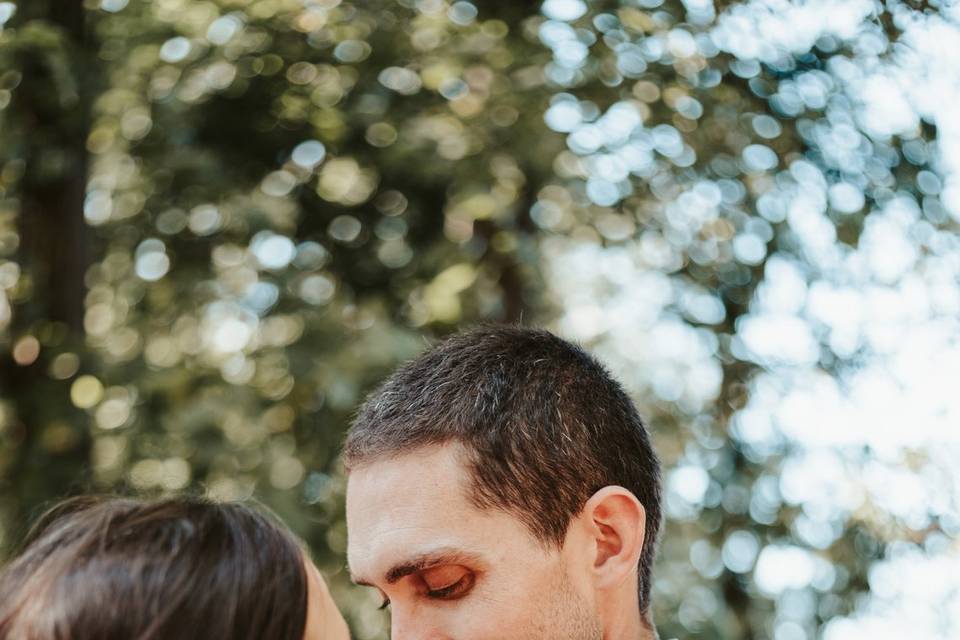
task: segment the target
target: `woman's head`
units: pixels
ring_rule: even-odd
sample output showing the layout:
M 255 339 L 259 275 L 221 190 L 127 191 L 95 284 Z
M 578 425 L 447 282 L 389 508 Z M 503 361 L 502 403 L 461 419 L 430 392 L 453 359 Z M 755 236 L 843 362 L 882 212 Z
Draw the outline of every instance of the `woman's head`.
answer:
M 148 501 L 122 498 L 75 498 L 62 503 L 41 518 L 30 535 L 25 550 L 0 573 L 0 640 L 146 640 L 171 638 L 217 640 L 304 640 L 309 612 L 312 634 L 317 627 L 317 606 L 327 609 L 322 602 L 312 605 L 310 598 L 330 598 L 297 540 L 287 529 L 257 508 L 237 503 L 218 503 L 199 498 L 181 497 Z

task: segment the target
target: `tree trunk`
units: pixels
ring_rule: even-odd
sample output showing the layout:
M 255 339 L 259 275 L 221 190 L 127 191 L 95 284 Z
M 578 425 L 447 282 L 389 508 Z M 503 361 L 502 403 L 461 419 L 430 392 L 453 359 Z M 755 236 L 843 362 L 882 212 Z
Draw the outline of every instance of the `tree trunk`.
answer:
M 56 45 L 38 44 L 30 38 L 18 39 L 13 59 L 22 80 L 13 93 L 5 141 L 14 156 L 23 161 L 25 170 L 13 195 L 20 201 L 17 222 L 20 243 L 17 258 L 30 285 L 28 297 L 14 305 L 10 333 L 13 344 L 30 334 L 41 341 L 40 356 L 30 364 L 17 364 L 10 349 L 0 355 L 0 393 L 12 407 L 13 423 L 6 427 L 13 450 L 5 453 L 8 463 L 0 481 L 0 495 L 5 494 L 6 519 L 17 528 L 24 526 L 29 516 L 25 506 L 44 502 L 85 485 L 90 457 L 89 418 L 70 403 L 70 381 L 52 380 L 47 371 L 52 357 L 66 351 L 82 352 L 85 286 L 84 279 L 88 265 L 87 230 L 82 214 L 88 169 L 86 143 L 89 132 L 91 96 L 96 70 L 96 52 L 86 26 L 86 13 L 81 0 L 34 0 L 22 4 L 10 27 L 23 33 L 33 26 L 53 27 L 60 35 Z M 67 74 L 53 67 L 58 61 L 64 64 Z

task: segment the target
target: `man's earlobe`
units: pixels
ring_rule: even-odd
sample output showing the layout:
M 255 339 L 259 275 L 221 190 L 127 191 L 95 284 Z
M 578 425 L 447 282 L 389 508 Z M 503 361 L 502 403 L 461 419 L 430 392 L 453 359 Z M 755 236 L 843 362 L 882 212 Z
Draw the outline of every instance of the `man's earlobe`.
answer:
M 593 565 L 597 588 L 607 588 L 617 586 L 629 579 L 635 581 L 645 534 L 645 509 L 633 493 L 621 486 L 607 486 L 595 493 L 586 503 L 583 513 L 594 540 L 596 552 Z

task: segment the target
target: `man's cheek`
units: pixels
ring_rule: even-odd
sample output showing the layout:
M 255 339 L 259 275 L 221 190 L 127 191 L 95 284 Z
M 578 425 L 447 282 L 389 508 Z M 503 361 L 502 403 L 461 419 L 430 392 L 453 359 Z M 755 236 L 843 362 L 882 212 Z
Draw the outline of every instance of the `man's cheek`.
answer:
M 459 622 L 467 623 L 462 629 L 462 635 L 453 636 L 458 640 L 516 640 L 529 638 L 528 630 L 533 626 L 542 609 L 538 591 L 531 592 L 516 585 L 504 585 L 500 588 L 489 593 L 477 593 L 470 603 L 466 603 Z

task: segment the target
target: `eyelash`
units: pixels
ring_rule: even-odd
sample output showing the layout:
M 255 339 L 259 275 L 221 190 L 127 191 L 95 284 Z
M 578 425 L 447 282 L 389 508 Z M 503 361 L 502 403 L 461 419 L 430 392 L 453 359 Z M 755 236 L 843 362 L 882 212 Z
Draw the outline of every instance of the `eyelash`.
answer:
M 468 578 L 464 577 L 456 582 L 446 587 L 440 589 L 427 591 L 426 595 L 431 598 L 441 599 L 449 596 L 457 592 L 464 585 Z M 379 608 L 379 610 L 385 610 L 391 603 L 389 599 L 386 599 Z

